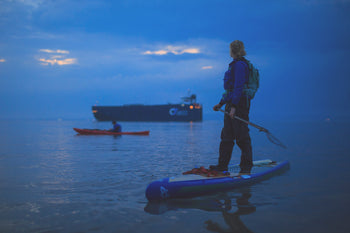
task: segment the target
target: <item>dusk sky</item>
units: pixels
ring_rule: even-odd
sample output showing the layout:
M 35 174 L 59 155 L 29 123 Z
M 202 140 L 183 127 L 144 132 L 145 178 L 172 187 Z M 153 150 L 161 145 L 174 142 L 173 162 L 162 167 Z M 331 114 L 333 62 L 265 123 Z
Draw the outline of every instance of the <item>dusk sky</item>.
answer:
M 245 44 L 248 59 L 252 61 L 260 71 L 261 86 L 252 103 L 251 118 L 258 119 L 333 119 L 350 117 L 350 74 L 349 70 L 350 38 L 350 0 L 161 0 L 19 0 L 0 0 L 0 93 L 1 105 L 0 118 L 20 119 L 45 118 L 79 118 L 92 119 L 91 106 L 95 104 L 104 105 L 179 103 L 190 89 L 204 108 L 204 119 L 210 119 L 221 113 L 212 112 L 212 106 L 219 102 L 223 89 L 223 76 L 231 59 L 229 55 L 229 43 L 237 39 L 242 40 Z

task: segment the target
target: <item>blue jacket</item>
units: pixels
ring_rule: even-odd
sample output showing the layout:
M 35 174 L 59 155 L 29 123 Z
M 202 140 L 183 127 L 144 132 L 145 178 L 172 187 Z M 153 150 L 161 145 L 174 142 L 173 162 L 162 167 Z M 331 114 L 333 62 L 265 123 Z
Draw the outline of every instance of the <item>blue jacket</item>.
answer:
M 243 90 L 244 84 L 248 81 L 249 75 L 249 71 L 247 63 L 241 57 L 240 59 L 236 59 L 231 62 L 228 69 L 225 73 L 224 80 L 224 86 L 225 92 L 222 96 L 221 101 L 220 99 L 220 104 L 230 104 L 236 107 L 238 105 L 239 101 L 243 94 Z
M 120 126 L 117 122 L 113 127 L 113 130 L 111 131 L 116 132 L 121 132 L 122 131 L 121 128 L 121 124 Z

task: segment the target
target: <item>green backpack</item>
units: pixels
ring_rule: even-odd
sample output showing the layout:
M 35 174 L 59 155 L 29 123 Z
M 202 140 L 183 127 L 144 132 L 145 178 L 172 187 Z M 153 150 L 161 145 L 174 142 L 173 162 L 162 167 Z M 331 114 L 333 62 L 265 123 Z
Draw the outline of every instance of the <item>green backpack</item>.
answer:
M 259 87 L 259 82 L 260 78 L 259 77 L 259 73 L 258 69 L 253 66 L 253 65 L 249 60 L 245 59 L 245 63 L 246 62 L 248 66 L 249 72 L 248 82 L 245 85 L 244 83 L 243 93 L 251 99 L 253 99 Z

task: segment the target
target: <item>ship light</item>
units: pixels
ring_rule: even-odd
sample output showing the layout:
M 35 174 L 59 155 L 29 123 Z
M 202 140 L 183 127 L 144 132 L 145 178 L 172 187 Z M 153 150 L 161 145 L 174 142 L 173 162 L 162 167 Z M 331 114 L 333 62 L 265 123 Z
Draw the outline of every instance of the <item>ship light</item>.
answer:
M 195 105 L 195 109 L 201 109 L 201 105 Z
M 193 105 L 191 105 L 188 107 L 192 110 L 193 109 Z
M 91 112 L 96 113 L 97 113 L 97 110 L 94 110 Z

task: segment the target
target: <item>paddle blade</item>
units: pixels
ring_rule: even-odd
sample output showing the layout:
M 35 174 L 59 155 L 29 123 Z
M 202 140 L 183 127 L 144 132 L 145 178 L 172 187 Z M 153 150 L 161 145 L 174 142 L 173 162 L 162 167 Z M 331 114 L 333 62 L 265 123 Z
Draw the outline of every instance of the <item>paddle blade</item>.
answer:
M 287 147 L 278 139 L 269 132 L 266 132 L 267 137 L 269 140 L 271 142 L 276 145 L 277 145 L 285 149 L 287 149 Z

